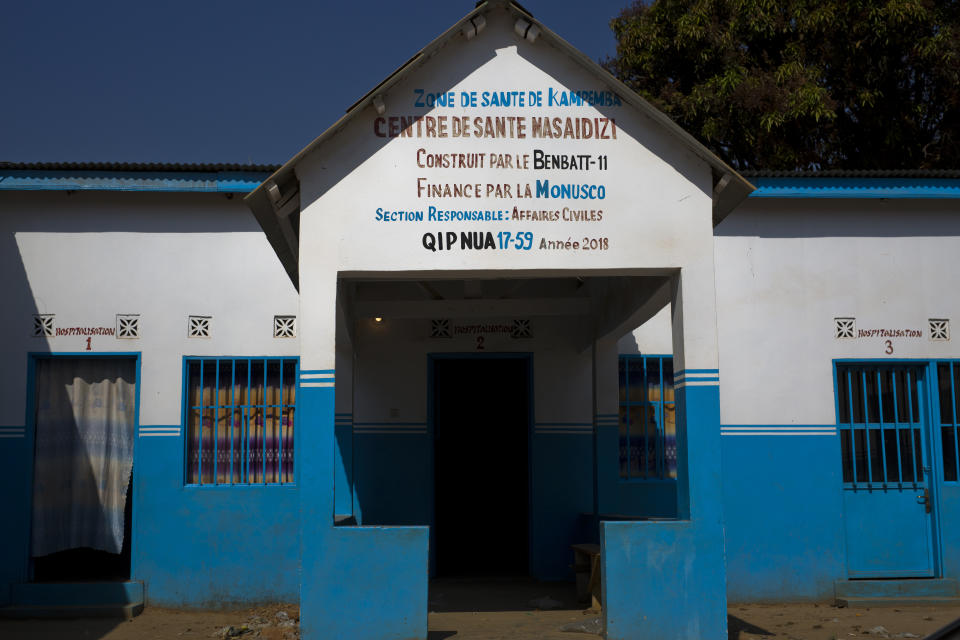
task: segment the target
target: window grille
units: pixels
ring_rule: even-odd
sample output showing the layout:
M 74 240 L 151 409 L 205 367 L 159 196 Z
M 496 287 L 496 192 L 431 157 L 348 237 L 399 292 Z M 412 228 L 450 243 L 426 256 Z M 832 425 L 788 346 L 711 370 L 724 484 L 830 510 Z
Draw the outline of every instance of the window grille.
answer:
M 186 377 L 187 468 L 185 481 L 189 484 L 286 484 L 294 482 L 294 462 L 295 394 L 297 379 L 297 359 L 265 358 L 188 359 Z
M 938 391 L 941 443 L 944 480 L 950 482 L 957 482 L 960 478 L 960 468 L 957 463 L 960 459 L 960 451 L 958 451 L 958 421 L 960 417 L 960 362 L 955 361 L 937 363 Z
M 33 334 L 34 337 L 53 337 L 55 333 L 54 323 L 55 321 L 55 314 L 40 314 L 38 315 L 34 315 Z
M 843 480 L 845 486 L 852 489 L 908 486 L 919 487 L 923 482 L 922 412 L 920 387 L 922 368 L 914 366 L 853 364 L 837 366 L 837 397 Z
M 207 316 L 188 316 L 188 337 L 195 338 L 209 338 L 211 335 L 211 317 Z
M 676 408 L 674 392 L 672 356 L 620 355 L 619 362 L 619 472 L 621 479 L 675 479 L 677 455 L 676 432 Z

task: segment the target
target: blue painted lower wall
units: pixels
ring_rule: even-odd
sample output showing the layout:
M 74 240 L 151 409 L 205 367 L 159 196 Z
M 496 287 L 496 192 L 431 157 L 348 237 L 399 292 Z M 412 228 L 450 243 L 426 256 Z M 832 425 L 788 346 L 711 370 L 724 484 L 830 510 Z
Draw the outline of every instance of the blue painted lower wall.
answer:
M 182 440 L 174 437 L 140 438 L 136 445 L 134 509 L 133 579 L 145 581 L 147 603 L 166 606 L 223 607 L 266 601 L 299 601 L 299 496 L 297 487 L 184 487 L 182 480 Z M 846 578 L 838 436 L 725 436 L 720 439 L 727 574 L 727 598 L 732 602 L 829 601 L 833 596 L 833 581 Z M 589 435 L 535 435 L 533 442 L 533 574 L 540 578 L 562 579 L 569 576 L 569 544 L 586 536 L 583 515 L 591 510 Z M 350 458 L 358 460 L 354 488 L 337 507 L 357 501 L 365 524 L 428 525 L 431 494 L 427 435 L 354 436 Z M 13 516 L 0 531 L 0 605 L 10 602 L 10 585 L 26 581 L 29 533 L 31 457 L 28 438 L 0 439 L 0 464 L 7 472 L 4 505 Z M 943 577 L 960 578 L 960 549 L 953 534 L 960 523 L 960 483 L 937 484 Z M 658 515 L 674 494 L 676 485 L 669 485 L 670 497 L 659 496 L 650 485 L 620 483 L 601 511 Z M 414 557 L 422 551 L 427 530 L 420 526 L 408 546 Z M 380 543 L 366 537 L 361 545 L 376 559 Z M 357 551 L 350 538 L 343 544 Z
M 716 525 L 686 521 L 667 522 L 601 522 L 604 606 L 603 610 L 607 640 L 637 640 L 649 638 L 665 638 L 689 640 L 725 639 L 727 635 L 726 604 L 723 591 L 722 530 Z
M 354 503 L 352 507 L 360 525 L 429 525 L 432 496 L 431 463 L 431 446 L 426 434 L 365 434 L 359 433 L 354 435 L 353 444 L 355 482 L 353 486 Z
M 532 441 L 531 472 L 531 572 L 534 577 L 545 580 L 573 580 L 571 544 L 591 542 L 596 534 L 589 529 L 589 517 L 593 512 L 592 466 L 592 446 L 590 434 L 535 434 Z
M 188 487 L 183 485 L 182 474 L 183 443 L 178 437 L 139 437 L 136 444 L 132 578 L 145 582 L 147 603 L 155 605 L 178 607 L 229 607 L 261 602 L 297 602 L 299 598 L 299 510 L 298 489 L 293 486 Z
M 945 577 L 960 579 L 960 538 L 957 534 L 960 529 L 960 483 L 942 484 L 938 495 L 942 554 L 942 572 Z
M 838 436 L 725 436 L 721 437 L 726 538 L 728 597 L 731 602 L 827 600 L 833 597 L 833 581 L 845 578 L 841 469 Z
M 427 637 L 428 527 L 334 527 L 336 449 L 334 421 L 334 388 L 304 386 L 298 398 L 300 451 L 309 451 L 312 464 L 300 468 L 299 516 L 301 571 L 300 603 L 301 637 L 305 640 L 406 640 Z
M 530 562 L 532 576 L 547 580 L 573 580 L 571 544 L 591 541 L 597 535 L 585 527 L 585 517 L 592 513 L 592 447 L 589 434 L 536 434 L 532 439 L 531 470 L 531 531 Z M 433 498 L 430 437 L 425 434 L 370 434 L 356 433 L 352 444 L 355 480 L 352 489 L 354 499 L 353 512 L 360 524 L 372 526 L 429 525 Z M 336 502 L 339 506 L 343 502 L 339 487 Z

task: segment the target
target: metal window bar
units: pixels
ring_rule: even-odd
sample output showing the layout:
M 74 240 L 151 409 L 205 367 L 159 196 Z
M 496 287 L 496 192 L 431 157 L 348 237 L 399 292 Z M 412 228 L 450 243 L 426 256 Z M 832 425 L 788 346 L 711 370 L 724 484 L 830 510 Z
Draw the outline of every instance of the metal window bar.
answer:
M 872 484 L 872 464 L 870 452 L 869 426 L 868 425 L 864 430 L 864 438 L 866 454 L 866 462 L 867 480 L 868 484 Z M 865 423 L 869 425 L 869 404 L 866 381 L 866 371 L 861 369 L 861 386 L 863 398 L 863 412 Z
M 198 470 L 196 480 L 198 484 L 202 483 L 203 434 L 204 420 L 204 402 L 203 389 L 205 381 L 204 370 L 204 361 L 200 360 L 199 397 L 199 413 L 198 432 L 197 436 L 198 440 L 197 446 L 198 458 Z
M 220 365 L 219 361 L 215 361 L 214 407 L 213 424 L 213 466 L 212 483 L 217 485 L 219 478 L 218 472 L 219 418 L 220 413 L 219 409 L 220 387 Z
M 290 484 L 294 478 L 293 438 L 297 365 L 294 359 L 275 358 L 253 359 L 198 359 L 186 361 L 186 415 L 187 428 L 196 432 L 187 434 L 187 443 L 196 446 L 196 465 L 188 458 L 186 482 L 190 484 Z M 255 365 L 263 366 L 263 384 L 260 401 L 255 403 L 253 396 L 253 369 Z M 238 385 L 237 364 L 246 365 L 246 383 Z M 268 435 L 271 447 L 270 455 L 276 463 L 268 474 Z M 291 439 L 285 444 L 289 463 L 285 474 L 283 462 L 285 447 L 284 434 Z M 227 366 L 231 385 L 229 394 L 220 386 L 227 381 Z M 220 418 L 230 421 L 229 428 L 219 429 Z M 225 455 L 228 446 L 230 453 L 229 460 L 220 461 L 221 455 Z M 219 441 L 229 433 L 229 444 Z M 215 397 L 210 401 L 204 397 L 211 392 Z M 275 380 L 271 380 L 270 371 L 275 368 Z M 254 451 L 261 458 L 255 461 Z M 257 469 L 250 469 L 254 461 Z M 272 435 L 267 431 L 272 426 Z
M 282 360 L 279 367 L 279 379 L 278 388 L 279 394 L 278 403 L 280 407 L 278 410 L 276 419 L 277 429 L 276 472 L 276 482 L 283 482 L 283 470 L 282 466 L 283 454 L 283 394 L 283 370 L 284 368 Z
M 913 472 L 912 479 L 915 485 L 918 481 L 917 467 L 916 460 L 916 449 L 919 444 L 916 437 L 915 430 L 911 428 L 911 459 Z M 912 379 L 909 370 L 906 373 L 907 386 L 908 414 L 908 423 L 912 424 L 914 415 Z
M 232 361 L 231 366 L 230 406 L 229 413 L 229 433 L 230 447 L 229 470 L 228 483 L 234 483 L 234 447 L 235 437 L 234 433 L 235 411 L 235 383 L 236 363 Z
M 659 381 L 659 387 L 658 404 L 655 413 L 655 423 L 657 431 L 657 477 L 662 478 L 666 477 L 665 468 L 665 435 L 664 412 L 664 381 L 663 371 L 664 365 L 663 358 L 657 358 Z
M 957 426 L 957 392 L 955 380 L 956 380 L 956 362 L 950 362 L 950 401 L 951 425 L 953 428 L 953 481 L 960 481 L 960 431 Z
M 841 445 L 844 486 L 853 489 L 866 489 L 897 486 L 902 488 L 905 483 L 915 487 L 922 483 L 923 445 L 920 431 L 919 372 L 918 367 L 881 365 L 840 365 L 838 369 L 838 417 Z
M 881 471 L 884 487 L 887 483 L 887 471 L 888 467 L 886 454 L 883 407 L 883 389 L 881 372 L 878 368 L 876 371 L 876 381 L 878 400 L 878 410 L 880 442 L 881 467 Z

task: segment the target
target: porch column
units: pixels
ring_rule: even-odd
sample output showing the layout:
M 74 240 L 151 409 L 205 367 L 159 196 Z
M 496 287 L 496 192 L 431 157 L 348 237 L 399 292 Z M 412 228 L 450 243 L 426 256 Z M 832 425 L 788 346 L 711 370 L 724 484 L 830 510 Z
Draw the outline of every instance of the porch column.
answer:
M 720 451 L 719 383 L 712 243 L 709 250 L 673 278 L 672 308 L 677 415 L 678 479 L 678 521 L 641 522 L 604 522 L 601 526 L 605 631 L 609 640 L 650 638 L 726 640 L 726 595 Z
M 300 527 L 301 582 L 300 595 L 301 637 L 305 640 L 407 640 L 427 636 L 427 527 L 335 527 L 335 394 L 339 373 L 336 369 L 336 271 L 301 262 L 301 373 L 298 399 Z M 312 251 L 310 255 L 336 255 Z

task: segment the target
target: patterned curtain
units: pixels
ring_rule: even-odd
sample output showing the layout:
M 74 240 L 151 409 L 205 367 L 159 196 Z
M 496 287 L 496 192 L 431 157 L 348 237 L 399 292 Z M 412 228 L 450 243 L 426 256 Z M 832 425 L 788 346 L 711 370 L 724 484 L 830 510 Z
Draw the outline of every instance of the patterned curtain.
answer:
M 135 366 L 131 360 L 91 359 L 41 359 L 37 362 L 36 433 L 33 500 L 32 556 L 41 556 L 72 548 L 88 547 L 114 553 L 121 553 L 124 535 L 124 508 L 133 459 L 135 399 Z

